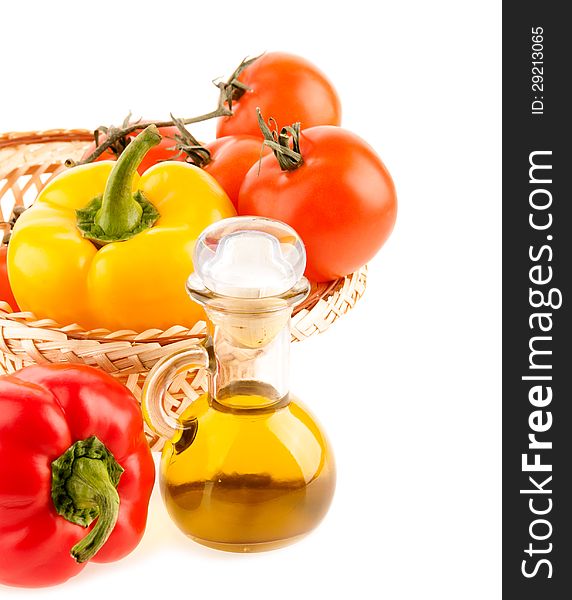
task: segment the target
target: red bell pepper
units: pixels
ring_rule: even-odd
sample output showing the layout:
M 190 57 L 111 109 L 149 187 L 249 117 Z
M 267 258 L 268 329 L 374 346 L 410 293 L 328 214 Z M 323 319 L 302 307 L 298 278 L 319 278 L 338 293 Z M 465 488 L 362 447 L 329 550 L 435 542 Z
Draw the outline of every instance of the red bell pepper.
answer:
M 144 533 L 148 504 L 154 481 L 154 463 L 144 435 L 140 409 L 133 395 L 114 378 L 92 367 L 68 364 L 29 366 L 14 374 L 0 377 L 0 583 L 19 586 L 36 587 L 60 583 L 80 572 L 88 561 L 107 562 L 122 558 L 136 547 Z

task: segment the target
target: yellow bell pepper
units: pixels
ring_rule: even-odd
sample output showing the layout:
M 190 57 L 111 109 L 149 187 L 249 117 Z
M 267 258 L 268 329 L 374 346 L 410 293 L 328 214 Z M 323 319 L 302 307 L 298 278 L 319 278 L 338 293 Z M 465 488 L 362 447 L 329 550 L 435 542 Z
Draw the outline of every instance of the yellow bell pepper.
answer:
M 132 141 L 117 162 L 108 161 L 78 166 L 59 175 L 42 190 L 33 206 L 22 214 L 15 226 L 11 237 L 7 259 L 10 282 L 19 306 L 41 318 L 50 318 L 63 325 L 76 323 L 87 329 L 102 328 L 113 330 L 129 329 L 141 331 L 151 328 L 165 329 L 176 324 L 191 327 L 204 316 L 202 309 L 188 299 L 185 289 L 186 279 L 193 270 L 192 255 L 196 239 L 204 228 L 217 220 L 236 215 L 235 209 L 220 185 L 203 169 L 181 162 L 164 162 L 151 167 L 140 177 L 136 170 L 146 152 L 162 139 L 156 127 L 151 125 Z

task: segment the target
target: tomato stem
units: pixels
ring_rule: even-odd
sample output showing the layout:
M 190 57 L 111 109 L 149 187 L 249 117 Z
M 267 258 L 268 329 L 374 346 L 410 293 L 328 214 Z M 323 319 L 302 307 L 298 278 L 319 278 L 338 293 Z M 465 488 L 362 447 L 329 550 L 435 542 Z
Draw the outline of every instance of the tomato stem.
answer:
M 292 171 L 300 167 L 304 163 L 300 150 L 300 122 L 296 122 L 290 126 L 284 126 L 278 133 L 276 129 L 271 130 L 269 126 L 264 120 L 259 108 L 257 108 L 257 117 L 260 129 L 264 137 L 264 144 L 270 147 L 277 159 L 281 169 L 284 171 Z M 275 120 L 271 117 L 267 123 L 276 125 Z
M 81 161 L 66 160 L 65 165 L 71 167 L 93 162 L 122 138 L 136 131 L 144 129 L 150 125 L 154 125 L 158 128 L 166 127 L 176 125 L 176 123 L 172 120 L 157 121 L 142 123 L 135 123 L 123 128 L 116 128 L 112 127 L 108 129 L 109 134 L 105 141 L 100 145 L 87 157 Z M 233 113 L 223 105 L 212 111 L 194 118 L 182 119 L 182 123 L 186 125 L 203 121 L 222 116 L 229 116 Z
M 158 128 L 167 127 L 177 125 L 177 120 L 171 114 L 171 120 L 154 121 L 142 123 L 139 121 L 129 124 L 130 113 L 120 128 L 112 126 L 108 127 L 99 126 L 94 132 L 95 149 L 91 154 L 81 161 L 76 161 L 69 159 L 64 162 L 67 167 L 71 167 L 93 162 L 105 152 L 110 149 L 118 156 L 122 153 L 130 142 L 127 136 L 132 133 L 144 129 L 149 125 L 153 124 Z M 219 90 L 219 96 L 217 108 L 200 116 L 178 120 L 182 125 L 188 125 L 224 116 L 232 116 L 232 103 L 240 98 L 245 92 L 251 89 L 238 79 L 239 74 L 262 55 L 243 60 L 227 81 L 212 81 Z M 107 139 L 98 145 L 100 133 L 104 133 Z
M 232 111 L 232 103 L 237 101 L 248 91 L 252 91 L 249 87 L 238 79 L 241 72 L 261 57 L 262 54 L 252 58 L 244 58 L 226 82 L 216 82 L 215 85 L 220 89 L 220 100 L 223 100 L 227 104 L 229 109 Z
M 203 168 L 211 162 L 212 158 L 210 150 L 201 144 L 191 133 L 185 126 L 183 120 L 177 118 L 171 114 L 174 123 L 180 132 L 175 135 L 176 146 L 174 147 L 179 151 L 177 157 L 185 154 L 188 158 L 190 163 L 198 167 Z

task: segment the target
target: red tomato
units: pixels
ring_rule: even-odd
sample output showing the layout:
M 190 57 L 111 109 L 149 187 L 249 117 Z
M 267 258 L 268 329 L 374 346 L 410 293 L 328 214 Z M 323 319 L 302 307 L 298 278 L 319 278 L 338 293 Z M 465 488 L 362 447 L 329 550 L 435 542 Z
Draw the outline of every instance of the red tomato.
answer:
M 179 133 L 176 126 L 158 128 L 163 138 L 160 143 L 149 150 L 143 159 L 138 169 L 140 175 L 150 167 L 161 161 L 168 160 L 177 160 L 184 161 L 186 157 L 184 154 L 177 156 L 178 151 L 173 149 L 177 142 L 175 141 L 174 136 Z M 106 160 L 116 160 L 117 155 L 110 149 L 102 153 L 94 162 Z M 86 159 L 97 148 L 93 142 L 81 158 Z M 140 131 L 139 129 L 126 137 L 135 138 Z M 99 141 L 100 145 L 105 140 L 105 136 L 101 135 Z
M 351 273 L 369 261 L 390 235 L 396 219 L 397 203 L 393 181 L 381 160 L 370 146 L 358 136 L 341 128 L 329 126 L 319 126 L 301 131 L 300 151 L 304 162 L 292 171 L 282 171 L 275 156 L 269 155 L 262 159 L 259 174 L 257 164 L 247 173 L 239 194 L 238 212 L 242 215 L 256 215 L 280 220 L 295 228 L 305 243 L 307 254 L 306 276 L 313 281 L 328 281 Z
M 259 161 L 261 157 L 270 153 L 270 148 L 264 144 L 259 137 L 246 136 L 227 136 L 216 140 L 206 145 L 211 153 L 211 161 L 203 169 L 213 176 L 225 191 L 233 203 L 237 208 L 239 190 L 246 174 L 253 165 Z
M 238 80 L 250 88 L 237 100 L 232 103 L 233 116 L 219 118 L 217 125 L 217 137 L 241 134 L 262 137 L 257 121 L 256 108 L 259 107 L 264 115 L 275 119 L 280 127 L 300 120 L 302 129 L 318 125 L 341 125 L 341 105 L 336 91 L 324 74 L 308 61 L 298 56 L 280 52 L 272 52 L 263 55 L 245 68 L 238 76 Z
M 8 277 L 6 261 L 8 246 L 3 243 L 0 247 L 0 301 L 4 301 L 8 303 L 15 312 L 20 310 L 13 295 Z

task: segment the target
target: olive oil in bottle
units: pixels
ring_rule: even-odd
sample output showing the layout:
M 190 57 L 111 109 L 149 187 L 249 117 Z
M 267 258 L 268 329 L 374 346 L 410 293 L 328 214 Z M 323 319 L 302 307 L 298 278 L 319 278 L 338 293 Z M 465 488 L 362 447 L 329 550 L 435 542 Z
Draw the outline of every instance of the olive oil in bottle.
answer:
M 161 461 L 160 486 L 170 517 L 187 536 L 209 547 L 236 552 L 248 552 L 273 549 L 296 541 L 316 527 L 328 510 L 335 489 L 335 469 L 333 456 L 326 437 L 313 417 L 289 391 L 288 380 L 290 338 L 289 323 L 293 307 L 308 295 L 309 285 L 303 274 L 305 263 L 304 247 L 295 232 L 283 223 L 252 217 L 239 217 L 218 222 L 206 230 L 197 243 L 194 260 L 196 271 L 188 280 L 187 287 L 190 297 L 205 307 L 211 335 L 210 353 L 202 345 L 183 350 L 158 364 L 149 375 L 142 399 L 145 418 L 153 429 L 167 438 Z M 176 422 L 163 407 L 162 399 L 172 377 L 190 368 L 206 368 L 209 376 L 209 391 L 192 402 Z
M 216 548 L 240 552 L 271 549 L 293 542 L 314 528 L 322 519 L 329 507 L 335 487 L 335 469 L 327 441 L 310 415 L 298 402 L 289 396 L 274 403 L 266 396 L 250 393 L 231 395 L 215 401 L 206 394 L 192 404 L 181 418 L 186 427 L 163 451 L 161 490 L 169 513 L 181 530 L 200 543 Z

